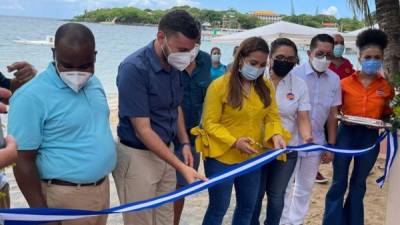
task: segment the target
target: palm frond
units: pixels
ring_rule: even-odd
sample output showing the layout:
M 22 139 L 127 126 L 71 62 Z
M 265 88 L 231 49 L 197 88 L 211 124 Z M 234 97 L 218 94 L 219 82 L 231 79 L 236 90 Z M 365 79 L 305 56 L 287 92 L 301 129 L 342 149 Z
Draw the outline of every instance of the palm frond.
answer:
M 352 7 L 353 13 L 356 15 L 363 15 L 366 25 L 372 27 L 373 25 L 373 21 L 369 5 L 368 0 L 347 0 L 348 4 Z

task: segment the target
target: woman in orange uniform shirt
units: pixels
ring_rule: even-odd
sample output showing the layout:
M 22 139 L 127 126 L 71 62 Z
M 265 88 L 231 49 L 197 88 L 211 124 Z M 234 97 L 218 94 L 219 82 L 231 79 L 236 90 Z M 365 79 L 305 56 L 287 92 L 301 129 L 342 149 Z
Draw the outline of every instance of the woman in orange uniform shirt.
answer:
M 380 119 L 392 113 L 388 105 L 393 96 L 393 90 L 380 72 L 382 68 L 384 52 L 388 42 L 387 36 L 383 31 L 375 29 L 369 29 L 359 34 L 357 38 L 356 44 L 359 49 L 359 60 L 362 67 L 361 71 L 356 72 L 341 81 L 343 103 L 342 108 L 342 113 L 346 115 L 358 116 L 375 119 Z M 333 179 L 332 184 L 327 194 L 323 225 L 364 225 L 364 210 L 363 200 L 366 190 L 366 181 L 369 174 L 375 163 L 379 153 L 379 145 L 374 150 L 362 155 L 354 157 L 354 165 L 349 185 L 348 184 L 349 168 L 352 157 L 336 154 L 333 163 Z M 350 124 L 342 122 L 340 125 L 337 138 L 337 147 L 349 149 L 359 149 L 369 147 L 373 145 L 377 139 L 379 130 L 362 125 Z M 344 203 L 344 196 L 348 186 L 349 186 L 347 198 Z

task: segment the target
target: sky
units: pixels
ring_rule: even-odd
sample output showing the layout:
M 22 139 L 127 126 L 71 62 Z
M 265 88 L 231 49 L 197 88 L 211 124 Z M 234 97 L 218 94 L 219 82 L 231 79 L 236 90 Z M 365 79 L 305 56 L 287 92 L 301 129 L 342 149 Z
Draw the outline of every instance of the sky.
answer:
M 138 8 L 163 9 L 169 8 L 173 6 L 186 5 L 202 8 L 221 10 L 232 8 L 245 13 L 257 10 L 271 10 L 279 14 L 291 15 L 291 0 L 0 0 L 0 15 L 17 16 L 40 17 L 66 19 L 70 19 L 83 13 L 85 9 L 92 10 L 98 8 L 133 6 Z M 314 15 L 317 9 L 322 14 L 333 15 L 339 18 L 346 17 L 353 17 L 352 8 L 348 5 L 347 0 L 293 0 L 296 14 L 304 13 Z M 374 0 L 369 0 L 372 11 L 374 10 Z

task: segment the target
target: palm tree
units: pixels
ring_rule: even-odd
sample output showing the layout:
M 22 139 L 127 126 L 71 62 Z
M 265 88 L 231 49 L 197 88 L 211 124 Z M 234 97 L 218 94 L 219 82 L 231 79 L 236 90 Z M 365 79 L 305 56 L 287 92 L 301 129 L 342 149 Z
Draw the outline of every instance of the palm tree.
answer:
M 375 0 L 376 12 L 376 18 L 380 28 L 387 33 L 389 41 L 389 45 L 385 52 L 385 72 L 389 79 L 393 79 L 395 75 L 399 73 L 400 69 L 400 4 L 399 0 Z M 370 27 L 373 23 L 369 5 L 367 0 L 347 0 L 353 8 L 356 13 L 360 13 L 364 15 L 365 20 Z

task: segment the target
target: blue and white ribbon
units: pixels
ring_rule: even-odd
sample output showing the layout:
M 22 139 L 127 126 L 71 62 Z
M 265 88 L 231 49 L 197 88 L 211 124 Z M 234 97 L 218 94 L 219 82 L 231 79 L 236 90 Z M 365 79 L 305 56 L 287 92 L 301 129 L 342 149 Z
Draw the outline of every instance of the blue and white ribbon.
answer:
M 387 136 L 387 140 L 386 159 L 385 164 L 384 175 L 377 179 L 376 181 L 380 187 L 382 189 L 385 182 L 389 176 L 390 169 L 392 166 L 394 161 L 397 154 L 398 146 L 397 131 L 395 131 L 391 133 L 390 132 Z M 386 134 L 388 133 L 387 131 Z
M 290 151 L 307 152 L 319 151 L 323 150 L 332 152 L 338 154 L 342 154 L 352 156 L 363 154 L 376 148 L 386 136 L 388 144 L 384 175 L 377 180 L 378 185 L 382 187 L 388 176 L 397 152 L 397 136 L 396 132 L 391 133 L 386 130 L 378 139 L 373 146 L 363 149 L 356 150 L 348 149 L 341 149 L 330 146 L 325 146 L 310 144 L 295 146 L 289 146 L 285 149 L 281 149 L 267 152 L 245 162 L 233 166 L 228 170 L 209 178 L 207 182 L 198 181 L 174 192 L 168 194 L 143 201 L 131 203 L 99 211 L 78 210 L 70 209 L 29 208 L 0 209 L 0 218 L 5 222 L 4 225 L 28 225 L 41 224 L 54 221 L 70 220 L 107 214 L 111 214 L 129 212 L 135 212 L 158 207 L 165 204 L 170 203 L 190 195 L 200 192 L 220 183 L 244 174 L 258 169 L 264 165 L 274 160 L 280 155 Z

